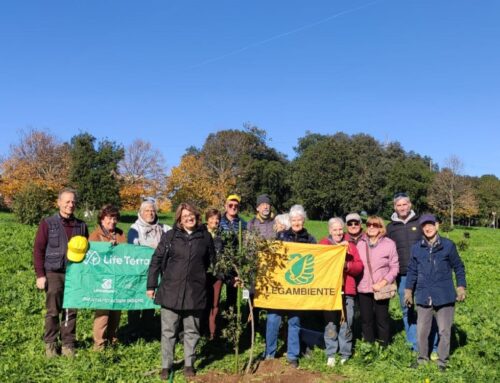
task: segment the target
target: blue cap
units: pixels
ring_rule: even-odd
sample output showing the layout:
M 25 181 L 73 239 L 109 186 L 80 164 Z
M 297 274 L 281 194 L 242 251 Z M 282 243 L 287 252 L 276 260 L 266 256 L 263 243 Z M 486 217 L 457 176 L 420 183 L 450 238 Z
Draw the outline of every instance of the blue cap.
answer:
M 422 225 L 426 223 L 430 223 L 434 224 L 437 222 L 436 217 L 432 214 L 425 214 L 421 216 L 419 220 L 419 224 Z

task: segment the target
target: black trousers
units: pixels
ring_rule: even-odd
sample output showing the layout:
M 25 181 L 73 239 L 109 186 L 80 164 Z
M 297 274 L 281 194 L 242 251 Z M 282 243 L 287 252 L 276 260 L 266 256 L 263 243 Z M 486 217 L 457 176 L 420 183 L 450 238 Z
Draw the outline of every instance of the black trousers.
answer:
M 358 293 L 363 339 L 368 342 L 374 343 L 377 339 L 383 346 L 387 346 L 390 342 L 390 326 L 389 303 L 389 299 L 375 301 L 373 293 Z

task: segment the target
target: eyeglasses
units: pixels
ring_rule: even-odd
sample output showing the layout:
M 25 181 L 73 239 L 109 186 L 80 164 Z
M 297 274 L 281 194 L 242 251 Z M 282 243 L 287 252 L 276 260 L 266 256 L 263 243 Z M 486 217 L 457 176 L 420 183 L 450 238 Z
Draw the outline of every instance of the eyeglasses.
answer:
M 183 214 L 181 215 L 181 219 L 183 219 L 194 218 L 195 216 L 195 214 L 190 213 L 188 214 Z
M 229 203 L 228 206 L 230 208 L 237 209 L 239 206 L 239 204 L 233 203 Z
M 380 224 L 376 223 L 369 222 L 371 223 L 367 223 L 366 226 L 368 227 L 381 228 L 382 226 Z
M 348 223 L 347 221 L 347 226 L 360 226 L 360 222 L 356 221 L 349 221 Z
M 395 193 L 393 199 L 404 198 L 409 198 L 408 194 L 404 192 L 397 192 L 399 193 Z

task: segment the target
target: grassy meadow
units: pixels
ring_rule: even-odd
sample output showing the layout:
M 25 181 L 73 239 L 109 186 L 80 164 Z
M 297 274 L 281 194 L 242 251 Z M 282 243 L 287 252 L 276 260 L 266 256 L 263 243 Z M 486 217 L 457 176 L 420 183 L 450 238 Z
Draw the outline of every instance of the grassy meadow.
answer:
M 0 382 L 150 382 L 159 381 L 158 373 L 160 368 L 160 343 L 158 339 L 140 339 L 131 343 L 122 343 L 103 352 L 92 352 L 92 331 L 93 311 L 79 310 L 77 330 L 77 355 L 73 360 L 62 357 L 47 360 L 44 355 L 43 333 L 44 313 L 44 293 L 36 290 L 32 259 L 32 247 L 36 228 L 16 223 L 13 215 L 0 212 Z M 460 252 L 466 268 L 468 286 L 466 302 L 456 306 L 451 356 L 448 371 L 441 374 L 433 363 L 415 370 L 408 367 L 416 356 L 406 348 L 399 304 L 395 298 L 391 302 L 391 314 L 393 321 L 393 342 L 388 348 L 384 349 L 360 341 L 359 324 L 355 326 L 357 338 L 352 359 L 346 365 L 327 368 L 324 350 L 315 349 L 311 357 L 301 359 L 300 369 L 322 372 L 324 382 L 332 381 L 340 375 L 348 382 L 499 382 L 500 338 L 499 300 L 500 274 L 497 270 L 500 245 L 500 230 L 481 228 L 472 228 L 466 231 L 470 234 L 468 249 Z M 212 342 L 202 339 L 199 345 L 199 358 L 196 365 L 199 374 L 211 370 L 231 372 L 234 359 L 232 351 L 224 340 Z M 319 240 L 327 233 L 326 222 L 309 221 L 306 225 L 311 233 Z M 442 234 L 457 242 L 464 239 L 464 229 L 458 228 L 451 232 Z M 126 231 L 135 219 L 135 213 L 123 215 L 120 227 Z M 263 352 L 263 337 L 257 335 L 257 353 Z M 161 221 L 172 224 L 172 214 L 161 215 Z M 175 381 L 183 382 L 184 378 L 181 370 L 175 377 Z M 178 346 L 176 359 L 182 359 L 182 347 Z M 126 323 L 126 313 L 122 317 L 122 328 Z M 245 356 L 247 351 L 244 346 L 242 351 Z

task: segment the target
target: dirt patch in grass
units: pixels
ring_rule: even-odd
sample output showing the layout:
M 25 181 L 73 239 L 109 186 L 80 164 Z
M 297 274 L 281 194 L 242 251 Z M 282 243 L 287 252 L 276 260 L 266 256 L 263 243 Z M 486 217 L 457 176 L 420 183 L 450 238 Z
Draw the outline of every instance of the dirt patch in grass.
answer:
M 301 369 L 292 368 L 283 361 L 278 359 L 268 360 L 260 361 L 252 374 L 244 375 L 227 374 L 215 371 L 211 371 L 198 375 L 188 381 L 203 383 L 250 383 L 261 382 L 280 383 L 303 382 L 311 383 L 330 382 L 340 382 L 346 380 L 342 376 L 331 374 L 323 374 L 319 372 L 315 372 Z

